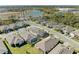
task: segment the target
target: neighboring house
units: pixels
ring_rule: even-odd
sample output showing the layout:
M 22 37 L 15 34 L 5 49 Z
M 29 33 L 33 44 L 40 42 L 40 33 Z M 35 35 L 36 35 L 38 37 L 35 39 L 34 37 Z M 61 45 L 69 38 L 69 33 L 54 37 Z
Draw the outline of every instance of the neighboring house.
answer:
M 49 28 L 53 28 L 53 26 L 56 26 L 52 24 L 54 23 L 48 23 L 47 26 Z
M 41 29 L 37 26 L 31 26 L 27 28 L 30 32 L 38 33 L 39 32 L 44 30 L 42 29 Z
M 37 36 L 40 37 L 45 38 L 49 36 L 49 34 L 45 31 L 40 31 L 38 34 L 37 32 Z
M 50 35 L 47 33 L 47 32 L 40 28 L 36 26 L 30 26 L 28 29 L 29 32 L 33 33 L 33 34 L 38 36 L 41 37 L 46 37 Z
M 42 19 L 37 21 L 39 21 L 39 25 L 40 24 L 44 26 L 46 26 L 48 23 L 48 19 Z
M 4 25 L 0 26 L 0 32 L 5 32 L 6 33 L 10 32 L 14 30 L 15 24 L 13 23 L 14 24 Z
M 60 29 L 66 26 L 60 23 L 52 22 L 51 22 L 47 24 L 48 28 Z
M 30 33 L 28 33 L 27 40 L 28 43 L 34 44 L 38 42 L 39 40 L 37 36 Z
M 6 29 L 3 31 L 6 33 L 8 33 L 14 30 L 15 24 L 14 23 L 12 24 L 7 25 Z
M 1 39 L 0 40 L 0 54 L 7 54 L 8 52 L 8 50 Z
M 26 30 L 27 29 L 24 28 L 20 29 L 17 31 L 21 38 L 22 37 L 25 41 L 26 42 L 33 44 L 35 44 L 38 40 L 39 42 L 39 40 L 36 35 L 34 35 Z
M 43 51 L 45 52 L 43 53 L 47 53 L 52 49 L 58 44 L 59 40 L 57 39 L 53 36 L 50 36 L 42 40 L 36 44 L 35 43 L 35 47 L 42 50 Z
M 26 28 L 20 28 L 22 29 L 18 29 L 17 32 L 20 36 L 21 37 L 26 41 L 27 41 L 28 32 L 27 32 Z
M 68 26 L 66 26 L 60 23 L 59 24 L 55 22 L 51 22 L 53 23 L 49 23 L 47 24 L 48 28 L 52 28 L 57 29 L 61 31 L 61 33 L 65 34 L 69 34 L 73 31 L 75 31 L 75 28 Z
M 10 32 L 14 30 L 18 30 L 16 29 L 22 28 L 28 26 L 29 26 L 26 22 L 22 21 L 23 22 L 18 22 L 7 25 L 7 27 L 5 31 L 5 32 L 9 33 L 7 32 Z
M 59 29 L 66 27 L 66 25 L 59 23 L 57 27 Z
M 57 25 L 59 25 L 55 22 L 51 22 L 47 24 L 47 27 L 50 28 L 56 28 Z
M 17 29 L 22 28 L 30 25 L 28 24 L 24 21 L 19 21 L 21 22 L 16 22 L 15 25 L 16 30 Z
M 76 30 L 72 27 L 68 26 L 67 26 L 65 27 L 64 27 L 61 29 L 64 34 L 69 34 L 74 31 Z
M 15 32 L 11 32 L 7 34 L 6 34 L 5 38 L 6 40 L 10 45 L 15 47 L 16 46 L 21 46 L 24 42 L 24 40 Z
M 72 54 L 74 51 L 75 50 L 70 47 L 66 47 L 62 44 L 58 44 L 55 48 L 50 51 L 49 54 Z
M 43 21 L 42 23 L 41 21 L 41 25 L 46 26 L 48 22 L 47 21 Z
M 79 30 L 76 30 L 70 33 L 70 34 L 72 38 L 76 36 L 79 36 Z
M 15 25 L 15 29 L 18 29 L 24 26 L 22 25 L 25 23 L 21 22 L 16 22 Z
M 7 25 L 3 25 L 1 26 L 0 27 L 0 32 L 2 32 L 6 30 L 7 29 Z
M 15 28 L 15 23 L 11 23 L 13 24 L 9 24 L 8 27 L 9 30 L 14 30 Z

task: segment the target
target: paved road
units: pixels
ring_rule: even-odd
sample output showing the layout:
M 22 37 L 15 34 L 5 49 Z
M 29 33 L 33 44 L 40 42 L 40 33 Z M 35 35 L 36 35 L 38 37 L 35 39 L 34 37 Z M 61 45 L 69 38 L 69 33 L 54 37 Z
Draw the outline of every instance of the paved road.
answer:
M 58 32 L 56 32 L 56 31 L 45 26 L 39 25 L 41 24 L 36 24 L 36 23 L 31 21 L 27 21 L 28 24 L 36 26 L 41 28 L 45 30 L 51 34 L 53 34 L 64 42 L 68 42 L 70 46 L 71 46 L 76 49 L 79 49 L 79 42 L 75 41 L 72 39 Z

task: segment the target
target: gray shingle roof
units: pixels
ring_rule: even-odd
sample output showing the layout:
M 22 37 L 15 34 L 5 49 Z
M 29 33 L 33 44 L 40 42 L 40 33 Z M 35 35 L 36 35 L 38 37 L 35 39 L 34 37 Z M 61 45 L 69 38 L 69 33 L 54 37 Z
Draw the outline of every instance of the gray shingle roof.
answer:
M 51 50 L 59 41 L 60 40 L 58 40 L 54 37 L 52 36 L 50 36 L 46 38 L 39 42 L 35 45 L 36 47 L 44 51 L 45 52 L 47 52 Z
M 46 34 L 46 37 L 48 33 L 42 29 L 41 29 L 38 27 L 34 26 L 30 26 L 28 29 L 29 31 L 36 35 L 41 36 L 39 37 L 44 37 Z
M 30 33 L 29 33 L 27 37 L 27 41 L 31 43 L 32 43 L 33 40 L 36 40 L 34 42 L 38 41 L 37 40 L 37 36 Z
M 37 37 L 38 36 L 34 35 L 26 30 L 27 29 L 23 28 L 18 30 L 18 34 L 26 41 L 32 43 L 32 40 L 36 39 Z
M 20 44 L 20 45 L 24 43 L 24 40 L 16 33 L 18 32 L 12 32 L 8 33 L 5 37 L 9 44 L 11 45 L 15 44 L 13 45 L 19 44 Z
M 1 26 L 0 27 L 0 31 L 2 31 L 6 29 L 7 27 L 7 25 L 3 25 Z
M 66 47 L 62 44 L 58 44 L 55 48 L 50 51 L 49 54 L 72 54 L 74 50 L 71 48 Z
M 14 29 L 15 27 L 15 23 L 11 24 L 9 24 L 8 29 Z
M 0 40 L 0 54 L 7 53 L 8 53 L 8 51 L 4 44 L 2 40 Z
M 22 28 L 17 31 L 20 36 L 21 36 L 26 42 L 28 38 L 28 34 L 29 34 L 26 29 L 27 28 Z

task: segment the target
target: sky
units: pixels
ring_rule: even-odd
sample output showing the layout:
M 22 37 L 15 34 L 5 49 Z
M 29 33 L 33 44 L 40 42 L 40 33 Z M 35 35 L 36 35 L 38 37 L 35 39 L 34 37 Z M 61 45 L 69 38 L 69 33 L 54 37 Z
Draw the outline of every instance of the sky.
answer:
M 0 5 L 79 5 L 79 0 L 0 0 Z

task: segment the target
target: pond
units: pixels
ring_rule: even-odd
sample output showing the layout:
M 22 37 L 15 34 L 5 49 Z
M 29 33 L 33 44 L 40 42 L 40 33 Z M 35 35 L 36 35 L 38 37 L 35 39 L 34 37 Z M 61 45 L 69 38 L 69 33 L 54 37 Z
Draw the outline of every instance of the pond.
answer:
M 43 16 L 44 12 L 43 12 L 39 10 L 33 10 L 29 12 L 28 15 L 29 16 L 36 17 Z

